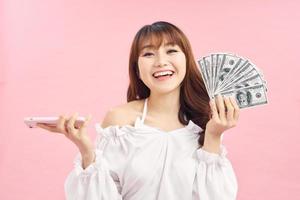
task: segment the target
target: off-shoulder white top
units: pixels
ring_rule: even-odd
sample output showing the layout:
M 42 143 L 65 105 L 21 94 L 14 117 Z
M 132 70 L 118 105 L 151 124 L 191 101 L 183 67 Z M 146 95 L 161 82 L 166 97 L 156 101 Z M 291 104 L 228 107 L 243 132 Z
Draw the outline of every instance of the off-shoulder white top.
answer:
M 235 200 L 238 188 L 237 181 L 232 165 L 226 156 L 227 152 L 223 144 L 220 145 L 221 151 L 220 155 L 208 152 L 198 147 L 198 132 L 204 130 L 190 119 L 185 127 L 169 131 L 164 131 L 158 128 L 144 124 L 147 111 L 147 98 L 144 105 L 142 118 L 138 117 L 135 122 L 134 126 L 130 125 L 121 126 L 115 125 L 103 128 L 97 122 L 95 126 L 98 134 L 96 141 L 96 161 L 83 170 L 82 165 L 82 159 L 79 152 L 74 159 L 74 168 L 67 177 L 65 183 L 65 191 L 66 199 L 71 200 L 186 200 Z

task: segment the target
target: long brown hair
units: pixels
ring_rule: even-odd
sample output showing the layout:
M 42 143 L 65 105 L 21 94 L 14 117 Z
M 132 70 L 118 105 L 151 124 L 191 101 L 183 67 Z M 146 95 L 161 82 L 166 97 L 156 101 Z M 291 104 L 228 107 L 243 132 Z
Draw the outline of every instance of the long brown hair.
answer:
M 132 43 L 129 60 L 129 77 L 130 81 L 127 93 L 127 102 L 139 99 L 144 99 L 150 96 L 150 90 L 142 81 L 138 76 L 138 60 L 142 46 L 146 40 L 150 39 L 151 43 L 157 48 L 161 45 L 163 39 L 167 38 L 168 42 L 178 45 L 184 53 L 186 57 L 186 74 L 180 86 L 180 107 L 178 115 L 179 120 L 182 124 L 187 125 L 190 119 L 204 130 L 198 134 L 200 135 L 198 142 L 200 147 L 203 146 L 204 138 L 205 128 L 210 116 L 209 97 L 199 70 L 195 61 L 192 51 L 190 43 L 184 33 L 176 26 L 170 23 L 162 21 L 158 21 L 150 25 L 143 26 L 136 34 Z

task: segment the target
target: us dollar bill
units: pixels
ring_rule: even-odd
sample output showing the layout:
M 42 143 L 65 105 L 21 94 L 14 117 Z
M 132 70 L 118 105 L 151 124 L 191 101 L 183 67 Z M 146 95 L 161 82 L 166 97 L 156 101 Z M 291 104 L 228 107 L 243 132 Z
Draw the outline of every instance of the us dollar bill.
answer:
M 219 87 L 223 87 L 221 86 L 228 82 L 227 80 L 228 80 L 233 72 L 241 65 L 243 60 L 240 58 L 234 55 L 230 54 L 226 54 L 223 56 L 225 56 L 223 64 L 221 67 L 221 69 L 218 75 L 220 83 L 218 86 Z
M 235 97 L 236 101 L 238 104 L 239 108 L 243 108 L 252 107 L 257 105 L 266 104 L 268 103 L 266 92 L 266 90 L 263 84 L 259 85 L 258 85 L 247 87 L 240 89 L 228 91 L 221 93 L 222 96 L 231 96 Z
M 255 105 L 266 104 L 267 102 L 266 96 L 267 88 L 267 83 L 264 79 L 262 71 L 255 66 L 251 61 L 235 54 L 229 53 L 214 53 L 204 57 L 198 60 L 199 68 L 202 77 L 210 99 L 214 98 L 218 94 L 236 94 L 237 91 L 239 91 L 238 96 L 241 100 L 244 92 L 246 97 L 249 99 L 254 90 L 252 89 L 261 90 L 265 90 L 256 93 L 258 94 L 250 99 L 257 103 L 251 103 L 248 107 L 252 107 Z M 243 108 L 245 107 L 242 103 L 240 106 Z M 266 102 L 261 98 L 265 97 Z M 258 104 L 256 100 L 261 100 Z M 258 97 L 260 93 L 262 97 Z
M 200 60 L 198 60 L 198 64 L 200 72 L 202 77 L 207 91 L 210 98 L 212 98 L 212 95 L 211 97 L 209 90 L 210 92 L 209 84 L 208 86 L 209 80 L 209 76 L 206 69 L 205 68 L 204 60 L 202 59 Z
M 228 91 L 241 89 L 247 87 L 258 85 L 264 85 L 267 83 L 261 78 L 262 77 L 258 74 L 255 75 L 250 77 L 246 79 L 243 78 L 243 80 L 234 82 L 230 85 L 222 90 L 220 90 L 220 93 Z M 265 88 L 267 92 L 267 88 L 265 86 Z

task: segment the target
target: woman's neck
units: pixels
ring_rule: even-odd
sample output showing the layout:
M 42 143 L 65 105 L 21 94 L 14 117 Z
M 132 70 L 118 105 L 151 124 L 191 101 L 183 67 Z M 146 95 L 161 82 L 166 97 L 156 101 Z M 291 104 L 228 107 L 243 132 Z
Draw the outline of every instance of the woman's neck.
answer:
M 148 99 L 148 102 L 147 107 L 148 113 L 150 113 L 153 115 L 158 116 L 156 115 L 162 116 L 166 118 L 172 118 L 176 117 L 177 118 L 180 106 L 179 92 L 180 91 L 166 94 L 155 94 L 151 93 Z

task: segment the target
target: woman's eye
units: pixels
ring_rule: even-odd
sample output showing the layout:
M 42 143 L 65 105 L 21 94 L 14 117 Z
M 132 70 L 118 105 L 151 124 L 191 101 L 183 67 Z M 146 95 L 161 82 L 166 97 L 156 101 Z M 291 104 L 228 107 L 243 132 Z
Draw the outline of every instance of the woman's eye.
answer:
M 177 50 L 173 49 L 169 50 L 168 49 L 167 53 L 179 52 Z
M 147 52 L 143 54 L 143 57 L 153 56 L 155 54 L 151 52 Z M 166 52 L 168 53 L 172 53 L 177 52 L 179 51 L 175 49 L 171 49 Z
M 146 52 L 148 53 L 144 53 L 143 56 L 150 56 L 154 54 L 152 53 Z

